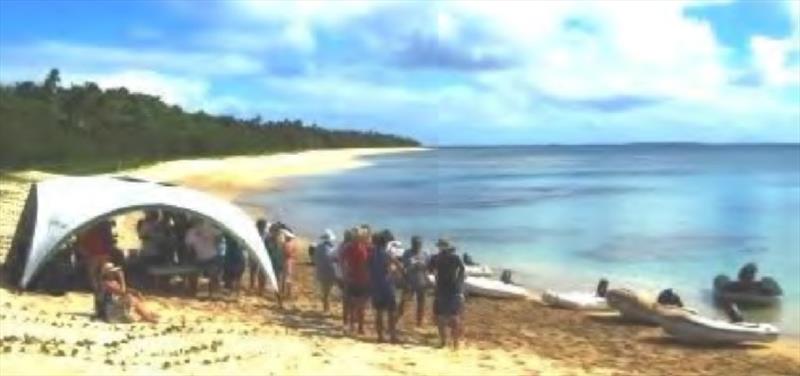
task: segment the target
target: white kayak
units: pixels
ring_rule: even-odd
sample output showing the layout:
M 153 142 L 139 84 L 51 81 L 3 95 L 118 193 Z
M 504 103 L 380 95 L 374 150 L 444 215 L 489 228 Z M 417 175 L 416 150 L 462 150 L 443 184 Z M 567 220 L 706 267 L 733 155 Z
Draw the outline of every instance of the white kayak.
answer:
M 507 299 L 523 299 L 529 297 L 530 293 L 525 288 L 521 286 L 511 284 L 507 284 L 495 279 L 491 279 L 483 277 L 477 277 L 469 276 L 465 279 L 464 286 L 466 293 L 473 295 Z
M 585 292 L 564 292 L 560 293 L 547 290 L 542 295 L 542 301 L 547 304 L 555 307 L 576 310 L 610 310 L 605 297 L 600 297 L 594 294 Z
M 493 270 L 487 265 L 466 265 L 465 268 L 465 272 L 467 276 L 488 277 L 493 275 Z
M 705 317 L 695 314 L 674 314 L 664 313 L 660 320 L 664 332 L 680 341 L 693 343 L 714 344 L 750 342 L 772 342 L 777 340 L 779 332 L 775 326 L 763 323 L 734 323 Z

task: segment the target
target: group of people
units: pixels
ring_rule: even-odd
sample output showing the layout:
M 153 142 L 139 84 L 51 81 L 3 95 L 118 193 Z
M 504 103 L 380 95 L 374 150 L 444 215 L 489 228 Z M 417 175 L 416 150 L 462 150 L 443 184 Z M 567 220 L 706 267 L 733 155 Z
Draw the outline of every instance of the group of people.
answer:
M 427 289 L 434 287 L 433 313 L 439 330 L 441 347 L 446 345 L 449 330 L 453 346 L 457 348 L 461 336 L 464 301 L 463 284 L 465 277 L 464 261 L 455 254 L 455 248 L 448 240 L 440 239 L 436 244 L 439 253 L 431 254 L 423 249 L 423 240 L 418 236 L 411 237 L 410 248 L 401 250 L 391 231 L 374 232 L 367 224 L 346 230 L 340 243 L 332 230 L 326 230 L 309 251 L 315 267 L 315 276 L 319 286 L 323 309 L 329 312 L 331 292 L 335 286 L 341 293 L 343 324 L 346 332 L 364 334 L 365 313 L 370 302 L 375 314 L 375 326 L 378 341 L 399 342 L 397 324 L 410 301 L 416 301 L 416 325 L 421 326 L 424 322 Z M 250 259 L 239 241 L 204 219 L 162 210 L 148 210 L 135 228 L 143 246 L 137 256 L 129 259 L 113 257 L 121 252 L 117 248 L 113 220 L 103 220 L 78 234 L 76 245 L 87 272 L 91 287 L 95 294 L 95 313 L 100 318 L 115 322 L 118 313 L 126 310 L 139 316 L 142 320 L 156 322 L 159 316 L 147 309 L 141 294 L 128 286 L 123 269 L 135 272 L 153 265 L 192 265 L 209 279 L 209 295 L 218 289 L 221 281 L 225 287 L 238 295 L 244 271 L 249 270 L 249 288 L 261 295 L 265 289 L 266 277 L 264 271 L 254 258 Z M 288 226 L 280 222 L 271 223 L 259 218 L 255 225 L 268 253 L 278 285 L 277 299 L 279 304 L 292 299 L 298 246 L 295 235 Z M 196 292 L 198 273 L 187 276 L 192 290 Z
M 411 247 L 400 254 L 395 248 L 397 244 L 392 233 L 387 230 L 373 232 L 367 224 L 345 231 L 342 242 L 337 245 L 335 234 L 329 230 L 324 231 L 312 253 L 316 279 L 320 289 L 323 309 L 328 312 L 331 289 L 335 286 L 341 291 L 343 324 L 346 332 L 363 334 L 366 307 L 370 300 L 375 314 L 375 328 L 378 342 L 384 342 L 387 335 L 390 342 L 399 342 L 397 327 L 398 320 L 403 316 L 407 302 L 412 299 L 416 300 L 416 325 L 421 326 L 424 319 L 426 291 L 432 283 L 435 291 L 433 309 L 440 335 L 440 346 L 446 346 L 448 327 L 451 335 L 453 347 L 458 348 L 462 330 L 462 316 L 464 304 L 463 282 L 465 278 L 464 262 L 455 254 L 455 247 L 447 240 L 441 239 L 437 242 L 438 254 L 430 255 L 424 251 L 422 239 L 418 236 L 411 237 Z M 399 303 L 395 291 L 398 285 L 401 291 Z M 432 282 L 429 273 L 433 273 Z
M 135 264 L 143 269 L 155 265 L 193 265 L 209 278 L 209 296 L 218 290 L 221 280 L 225 288 L 238 294 L 240 290 L 240 282 L 246 268 L 247 254 L 239 241 L 229 234 L 222 231 L 207 220 L 184 213 L 174 213 L 163 210 L 147 210 L 144 218 L 137 223 L 137 233 L 143 246 Z M 198 283 L 197 274 L 191 274 L 189 279 L 190 291 L 196 292 Z

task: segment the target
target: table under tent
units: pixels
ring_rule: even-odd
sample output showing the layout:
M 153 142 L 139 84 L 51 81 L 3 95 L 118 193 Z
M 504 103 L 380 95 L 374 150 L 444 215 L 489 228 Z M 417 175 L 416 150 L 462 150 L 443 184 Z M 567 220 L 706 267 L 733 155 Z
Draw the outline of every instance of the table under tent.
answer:
M 5 264 L 5 269 L 8 282 L 22 289 L 30 289 L 32 283 L 46 274 L 46 265 L 63 253 L 74 236 L 110 217 L 141 210 L 165 210 L 173 212 L 183 212 L 212 224 L 233 238 L 249 252 L 251 262 L 257 262 L 266 277 L 268 288 L 277 292 L 277 285 L 270 259 L 253 221 L 243 210 L 228 202 L 205 193 L 183 187 L 127 177 L 60 177 L 34 183 L 29 192 Z

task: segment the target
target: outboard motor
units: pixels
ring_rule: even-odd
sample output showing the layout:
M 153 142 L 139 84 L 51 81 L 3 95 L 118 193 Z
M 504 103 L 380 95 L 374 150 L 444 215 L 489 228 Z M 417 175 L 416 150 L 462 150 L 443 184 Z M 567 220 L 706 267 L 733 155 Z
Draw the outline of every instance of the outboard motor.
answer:
M 783 294 L 782 288 L 780 286 L 773 278 L 769 277 L 765 277 L 761 279 L 760 284 L 761 289 L 765 294 L 773 296 L 778 296 Z
M 599 280 L 596 290 L 596 296 L 601 297 L 605 297 L 608 289 L 609 283 L 605 278 L 603 278 Z
M 745 283 L 751 283 L 755 282 L 758 269 L 755 263 L 750 262 L 744 265 L 740 270 L 738 276 L 738 281 Z
M 504 283 L 507 284 L 513 284 L 512 279 L 512 273 L 510 269 L 505 269 L 501 274 L 500 280 Z
M 738 323 L 743 321 L 743 317 L 736 303 L 730 302 L 726 302 L 723 307 L 726 314 L 731 322 Z
M 476 264 L 472 258 L 468 253 L 464 253 L 462 257 L 465 265 L 470 266 L 476 265 Z
M 683 304 L 679 296 L 675 293 L 674 293 L 672 289 L 664 289 L 658 296 L 657 301 L 659 304 L 672 306 L 683 307 Z

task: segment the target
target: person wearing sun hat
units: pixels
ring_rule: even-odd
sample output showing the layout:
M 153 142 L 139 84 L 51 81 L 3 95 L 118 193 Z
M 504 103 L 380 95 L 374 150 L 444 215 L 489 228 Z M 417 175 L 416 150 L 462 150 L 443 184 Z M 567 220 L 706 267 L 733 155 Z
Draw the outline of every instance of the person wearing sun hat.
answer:
M 332 230 L 326 229 L 320 237 L 320 241 L 316 246 L 313 253 L 313 259 L 315 270 L 315 276 L 320 288 L 324 312 L 329 312 L 329 297 L 331 289 L 336 282 L 336 275 L 332 258 L 336 247 L 335 245 L 336 237 Z
M 436 280 L 434 305 L 433 309 L 437 322 L 441 347 L 446 346 L 447 338 L 446 327 L 450 327 L 453 348 L 458 350 L 462 329 L 461 316 L 463 312 L 464 299 L 463 292 L 463 284 L 465 277 L 465 268 L 463 262 L 455 253 L 455 247 L 446 238 L 440 238 L 436 244 L 440 251 L 431 262 L 431 268 L 435 274 Z
M 109 322 L 129 322 L 131 308 L 142 320 L 153 323 L 158 323 L 158 315 L 146 308 L 142 296 L 139 292 L 127 287 L 124 274 L 120 267 L 114 265 L 113 263 L 108 262 L 103 264 L 100 270 L 101 285 L 103 296 L 103 303 L 104 319 Z

